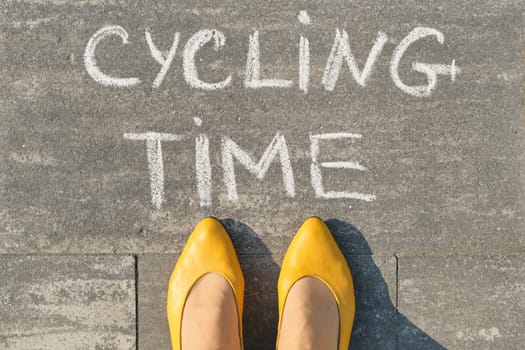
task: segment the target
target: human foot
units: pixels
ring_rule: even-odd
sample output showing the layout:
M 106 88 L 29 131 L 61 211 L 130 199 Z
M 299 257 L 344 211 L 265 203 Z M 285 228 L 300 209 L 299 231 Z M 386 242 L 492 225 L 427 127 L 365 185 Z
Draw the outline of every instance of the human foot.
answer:
M 202 277 L 195 283 L 190 292 L 185 303 L 182 319 L 182 329 L 181 336 L 182 350 L 241 350 L 239 331 L 239 324 L 236 301 L 231 287 L 227 280 L 217 273 L 208 273 Z
M 280 331 L 280 335 L 277 346 L 277 350 L 336 350 L 338 345 L 339 323 L 339 313 L 336 301 L 331 291 L 320 279 L 313 277 L 305 277 L 298 280 L 289 291 L 285 302 Z

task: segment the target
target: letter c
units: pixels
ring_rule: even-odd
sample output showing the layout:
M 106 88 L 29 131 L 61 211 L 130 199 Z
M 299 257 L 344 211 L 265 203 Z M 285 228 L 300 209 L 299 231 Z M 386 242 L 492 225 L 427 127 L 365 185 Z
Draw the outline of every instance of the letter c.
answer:
M 217 50 L 225 45 L 225 37 L 223 33 L 217 30 L 201 30 L 193 35 L 187 42 L 184 48 L 183 57 L 183 72 L 185 80 L 191 87 L 206 90 L 215 90 L 222 89 L 228 86 L 231 82 L 232 77 L 229 74 L 222 82 L 210 83 L 202 81 L 198 76 L 198 72 L 195 63 L 195 53 L 206 44 L 213 39 L 214 41 L 214 49 Z
M 113 26 L 107 26 L 100 29 L 91 37 L 86 46 L 84 57 L 84 61 L 87 72 L 95 81 L 104 86 L 125 87 L 130 87 L 139 84 L 140 80 L 137 78 L 117 78 L 104 73 L 98 68 L 95 58 L 95 50 L 99 42 L 110 35 L 118 35 L 122 40 L 123 45 L 128 43 L 128 34 L 122 26 L 115 25 Z

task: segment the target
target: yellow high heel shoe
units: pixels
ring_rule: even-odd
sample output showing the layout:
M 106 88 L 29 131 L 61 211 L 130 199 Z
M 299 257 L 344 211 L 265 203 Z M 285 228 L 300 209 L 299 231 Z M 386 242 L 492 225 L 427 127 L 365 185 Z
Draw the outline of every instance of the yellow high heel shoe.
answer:
M 226 279 L 231 287 L 236 301 L 241 349 L 243 349 L 242 328 L 242 319 L 244 295 L 244 277 L 234 248 L 230 238 L 224 227 L 217 219 L 209 217 L 201 220 L 190 236 L 180 256 L 172 273 L 169 283 L 167 301 L 167 314 L 173 350 L 181 350 L 181 331 L 183 311 L 186 300 L 193 286 L 198 279 L 208 273 L 217 273 Z
M 279 323 L 277 341 L 278 346 L 284 307 L 289 291 L 298 280 L 304 277 L 315 277 L 322 281 L 331 291 L 338 307 L 339 315 L 338 350 L 347 350 L 349 345 L 355 313 L 355 301 L 353 281 L 350 270 L 344 257 L 327 226 L 322 220 L 316 217 L 311 217 L 304 222 L 293 239 L 285 255 L 282 265 L 278 283 Z

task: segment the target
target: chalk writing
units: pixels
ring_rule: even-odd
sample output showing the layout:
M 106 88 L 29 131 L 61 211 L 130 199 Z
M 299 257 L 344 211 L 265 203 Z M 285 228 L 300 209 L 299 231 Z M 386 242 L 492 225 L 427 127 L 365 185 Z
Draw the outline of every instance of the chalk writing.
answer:
M 357 162 L 353 161 L 327 162 L 318 162 L 320 148 L 319 141 L 322 140 L 334 140 L 348 138 L 362 138 L 362 135 L 350 133 L 330 133 L 328 134 L 324 134 L 310 135 L 311 147 L 311 157 L 312 161 L 311 166 L 311 182 L 314 189 L 315 193 L 318 198 L 326 198 L 330 199 L 337 198 L 346 198 L 357 199 L 365 201 L 372 201 L 376 199 L 375 195 L 355 192 L 341 192 L 331 191 L 325 192 L 322 180 L 322 175 L 321 168 L 328 168 L 353 169 L 361 171 L 367 171 L 367 168 Z
M 145 34 L 146 36 L 146 40 L 152 56 L 161 66 L 161 70 L 159 72 L 152 85 L 154 88 L 158 88 L 161 84 L 175 56 L 179 41 L 180 33 L 175 33 L 173 43 L 165 58 L 160 50 L 158 50 L 152 40 L 150 33 L 146 30 Z
M 271 77 L 261 66 L 261 50 L 260 39 L 270 40 L 267 34 L 254 30 L 247 34 L 246 64 L 243 77 L 239 77 L 239 69 L 233 69 L 218 81 L 206 79 L 205 74 L 199 74 L 199 51 L 209 45 L 216 51 L 223 50 L 227 55 L 226 34 L 219 29 L 200 29 L 190 35 L 182 47 L 181 62 L 184 81 L 190 88 L 205 91 L 232 89 L 234 79 L 241 79 L 245 89 L 291 89 L 296 83 L 288 77 Z M 453 83 L 461 70 L 452 57 L 450 64 L 403 61 L 406 53 L 419 40 L 430 37 L 443 46 L 445 39 L 444 33 L 429 27 L 414 27 L 393 49 L 389 64 L 389 77 L 397 88 L 409 95 L 419 98 L 429 97 L 437 87 L 439 76 L 449 76 Z M 294 174 L 285 137 L 281 132 L 277 132 L 259 159 L 254 159 L 236 142 L 227 136 L 222 136 L 220 148 L 224 183 L 229 201 L 235 202 L 239 200 L 235 170 L 236 164 L 241 165 L 258 180 L 263 181 L 272 164 L 279 162 L 286 196 L 293 198 L 296 194 Z M 335 91 L 340 75 L 349 73 L 358 88 L 365 88 L 374 72 L 374 65 L 382 54 L 388 42 L 395 43 L 386 33 L 379 31 L 362 66 L 356 62 L 364 60 L 354 57 L 351 37 L 345 29 L 335 28 L 334 40 L 326 59 L 319 86 L 327 92 Z M 323 169 L 342 169 L 355 172 L 367 172 L 367 167 L 354 160 L 338 161 L 320 160 L 320 150 L 322 145 L 331 141 L 346 139 L 358 140 L 362 138 L 362 134 L 340 132 L 336 133 L 309 134 L 311 159 L 310 170 L 311 185 L 316 199 L 351 199 L 371 202 L 377 198 L 374 194 L 354 191 L 340 191 L 326 190 L 323 181 Z M 128 140 L 145 141 L 152 206 L 160 210 L 164 202 L 164 171 L 162 155 L 162 142 L 183 140 L 183 136 L 167 133 L 146 132 L 142 133 L 124 133 L 123 137 Z M 144 82 L 138 77 L 118 77 L 101 70 L 95 58 L 98 45 L 109 37 L 114 36 L 120 38 L 122 45 L 128 44 L 128 34 L 122 26 L 111 25 L 99 29 L 88 41 L 84 53 L 84 65 L 90 77 L 100 85 L 117 88 L 132 88 Z M 212 207 L 212 167 L 210 159 L 210 140 L 206 134 L 198 133 L 195 137 L 195 167 L 196 189 L 201 207 Z M 175 61 L 182 34 L 175 31 L 169 51 L 163 51 L 155 44 L 151 33 L 147 28 L 144 33 L 149 53 L 161 68 L 151 82 L 153 89 L 159 89 Z M 316 47 L 304 34 L 300 34 L 298 40 L 297 89 L 306 96 L 314 84 L 310 81 L 311 65 L 311 49 Z M 412 72 L 425 75 L 426 83 L 419 85 L 408 85 L 399 74 L 400 66 L 407 66 L 408 62 Z M 301 10 L 296 17 L 302 29 L 312 25 L 313 21 L 307 11 Z M 198 117 L 193 117 L 196 126 L 201 127 L 203 120 Z
M 223 178 L 229 200 L 235 202 L 239 200 L 235 172 L 235 160 L 244 167 L 259 180 L 264 179 L 271 165 L 278 156 L 280 164 L 286 196 L 293 198 L 296 194 L 294 176 L 285 136 L 278 131 L 257 163 L 231 138 L 224 136 L 221 142 L 222 164 L 224 174 Z M 311 151 L 311 183 L 316 197 L 326 199 L 353 199 L 365 201 L 372 201 L 376 199 L 375 195 L 366 193 L 350 192 L 325 191 L 323 185 L 322 168 L 343 169 L 362 171 L 368 171 L 366 167 L 355 161 L 327 161 L 323 162 L 319 161 L 320 141 L 325 141 L 343 139 L 360 139 L 363 135 L 351 133 L 327 133 L 310 135 Z M 127 133 L 123 135 L 124 139 L 146 141 L 147 157 L 150 179 L 151 200 L 154 207 L 160 209 L 164 201 L 164 175 L 161 142 L 183 140 L 182 136 L 166 133 L 149 132 L 145 133 Z M 212 203 L 212 169 L 210 160 L 209 139 L 205 134 L 198 134 L 195 139 L 195 171 L 197 182 L 197 190 L 201 207 L 210 207 Z
M 440 44 L 444 44 L 444 35 L 436 29 L 425 27 L 416 27 L 404 38 L 399 43 L 393 51 L 389 66 L 390 76 L 395 86 L 405 93 L 417 97 L 429 97 L 437 86 L 438 75 L 449 75 L 453 83 L 461 71 L 453 58 L 450 65 L 434 63 L 412 62 L 411 67 L 412 71 L 426 76 L 428 84 L 411 86 L 403 82 L 399 74 L 399 67 L 406 51 L 419 40 L 431 36 L 435 37 Z M 368 80 L 372 74 L 375 63 L 382 53 L 385 46 L 389 39 L 388 35 L 379 31 L 362 69 L 360 69 L 352 52 L 350 36 L 344 29 L 336 28 L 333 45 L 327 59 L 320 84 L 328 91 L 334 91 L 344 63 L 348 68 L 358 87 L 366 87 Z M 198 51 L 211 42 L 216 51 L 226 47 L 226 35 L 218 29 L 202 29 L 192 35 L 184 45 L 182 57 L 183 76 L 186 83 L 192 88 L 206 91 L 219 90 L 231 87 L 234 77 L 231 73 L 220 82 L 209 82 L 199 76 L 195 58 Z M 85 67 L 90 76 L 100 85 L 122 88 L 129 88 L 140 84 L 141 80 L 136 77 L 115 77 L 100 70 L 95 59 L 95 52 L 98 44 L 107 37 L 115 35 L 120 37 L 123 44 L 128 44 L 128 34 L 123 27 L 116 25 L 100 28 L 89 40 L 86 46 L 84 57 Z M 290 79 L 261 77 L 261 66 L 260 33 L 256 30 L 248 35 L 248 46 L 244 79 L 244 86 L 249 89 L 272 88 L 291 88 L 295 83 Z M 153 88 L 159 88 L 175 58 L 181 35 L 179 31 L 175 33 L 173 42 L 167 54 L 163 54 L 153 42 L 150 32 L 145 29 L 145 38 L 152 57 L 162 67 L 152 83 Z M 306 36 L 300 34 L 299 41 L 298 64 L 298 87 L 304 94 L 308 93 L 310 82 L 310 56 L 311 44 Z M 312 20 L 306 11 L 299 11 L 298 21 L 305 26 L 311 25 Z
M 299 46 L 299 87 L 305 94 L 308 92 L 308 88 L 310 71 L 310 57 L 309 40 L 301 34 Z M 300 11 L 298 18 L 300 22 L 305 25 L 311 25 L 311 20 L 309 16 L 306 11 Z
M 253 162 L 249 155 L 244 152 L 234 141 L 227 137 L 223 138 L 222 145 L 222 156 L 224 172 L 224 181 L 228 191 L 228 198 L 233 201 L 238 200 L 234 170 L 233 158 L 235 157 L 251 173 L 255 175 L 257 179 L 262 180 L 265 176 L 274 158 L 279 155 L 281 163 L 281 167 L 285 189 L 288 196 L 295 197 L 295 189 L 293 173 L 289 157 L 288 150 L 284 136 L 278 132 L 260 159 L 258 163 Z
M 212 205 L 211 192 L 211 165 L 209 155 L 209 141 L 205 134 L 200 134 L 195 140 L 196 173 L 198 194 L 199 194 L 201 207 L 208 207 Z
M 345 30 L 336 29 L 335 41 L 330 54 L 322 79 L 322 83 L 327 91 L 333 91 L 336 83 L 339 76 L 343 60 L 345 60 L 356 82 L 363 87 L 366 85 L 366 81 L 370 74 L 374 63 L 380 54 L 388 38 L 386 34 L 379 32 L 376 40 L 372 48 L 362 71 L 360 72 L 351 51 L 348 35 Z
M 246 87 L 250 88 L 273 87 L 288 87 L 292 86 L 293 82 L 289 80 L 279 79 L 260 79 L 260 59 L 259 38 L 259 34 L 256 30 L 249 38 L 249 45 L 246 68 L 245 78 L 244 83 Z
M 231 83 L 231 75 L 222 81 L 215 83 L 208 83 L 199 79 L 197 69 L 195 63 L 195 53 L 207 43 L 213 39 L 215 50 L 218 50 L 225 45 L 225 37 L 222 32 L 215 30 L 201 30 L 193 35 L 188 41 L 184 47 L 183 62 L 183 67 L 184 77 L 186 81 L 191 87 L 206 90 L 212 90 L 223 89 Z
M 152 203 L 155 208 L 160 209 L 164 200 L 164 176 L 161 141 L 176 141 L 181 139 L 179 135 L 164 133 L 148 132 L 146 133 L 126 133 L 123 135 L 125 139 L 146 141 L 147 157 L 150 176 L 150 186 Z
M 410 45 L 418 40 L 428 36 L 435 36 L 439 43 L 443 45 L 444 39 L 444 35 L 435 29 L 431 28 L 418 27 L 413 30 L 403 39 L 395 49 L 391 60 L 390 71 L 392 79 L 397 87 L 408 94 L 418 97 L 423 97 L 430 96 L 437 83 L 437 74 L 451 75 L 451 80 L 454 81 L 456 76 L 461 70 L 455 64 L 455 59 L 450 66 L 435 64 L 427 64 L 418 62 L 414 62 L 412 66 L 413 70 L 426 74 L 428 81 L 427 85 L 415 86 L 409 86 L 402 82 L 398 72 L 398 68 L 403 55 Z
M 130 87 L 139 84 L 140 80 L 137 78 L 117 78 L 101 72 L 97 65 L 95 58 L 95 50 L 100 41 L 109 36 L 116 35 L 122 39 L 123 44 L 128 44 L 128 34 L 121 26 L 109 26 L 100 29 L 92 36 L 86 46 L 84 57 L 85 67 L 90 76 L 98 83 L 105 86 L 124 87 Z

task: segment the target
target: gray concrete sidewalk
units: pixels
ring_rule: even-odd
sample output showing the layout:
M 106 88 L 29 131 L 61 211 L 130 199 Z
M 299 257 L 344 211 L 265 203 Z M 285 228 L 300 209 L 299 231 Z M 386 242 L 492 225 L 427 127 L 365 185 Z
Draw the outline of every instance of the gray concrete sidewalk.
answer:
M 352 226 L 336 220 L 329 220 L 328 224 L 342 249 L 352 270 L 356 291 L 357 310 L 350 349 L 520 349 L 523 342 L 525 257 L 521 255 L 445 256 L 407 256 L 371 255 L 364 236 Z M 141 254 L 133 256 L 54 255 L 38 256 L 2 256 L 0 260 L 0 293 L 3 306 L 0 310 L 0 343 L 7 349 L 86 349 L 90 348 L 127 349 L 170 349 L 165 307 L 167 281 L 178 255 L 172 254 Z M 270 349 L 274 347 L 277 319 L 277 303 L 276 286 L 281 258 L 264 252 L 266 247 L 246 225 L 230 220 L 224 220 L 238 250 L 252 249 L 258 254 L 241 254 L 240 259 L 246 280 L 246 293 L 244 323 L 245 345 L 247 349 Z
M 525 321 L 523 311 L 525 260 L 522 256 L 482 256 L 408 257 L 353 255 L 348 257 L 356 284 L 357 310 L 350 349 L 520 349 L 523 343 L 522 327 Z M 0 345 L 6 349 L 171 349 L 165 313 L 166 283 L 177 255 L 161 255 L 147 254 L 136 257 L 126 256 L 48 256 L 4 257 L 0 259 L 2 307 L 0 311 Z M 244 324 L 246 349 L 273 349 L 275 340 L 277 315 L 276 281 L 278 274 L 278 266 L 271 256 L 240 256 L 247 282 Z
M 222 218 L 236 245 L 247 277 L 245 328 L 247 350 L 273 349 L 276 329 L 276 283 L 281 259 L 298 226 L 311 214 L 326 218 L 355 276 L 358 308 L 351 349 L 522 349 L 525 342 L 525 161 L 523 0 L 365 1 L 317 1 L 95 0 L 21 0 L 0 2 L 0 312 L 0 349 L 169 349 L 164 307 L 167 279 L 192 227 L 207 214 Z

